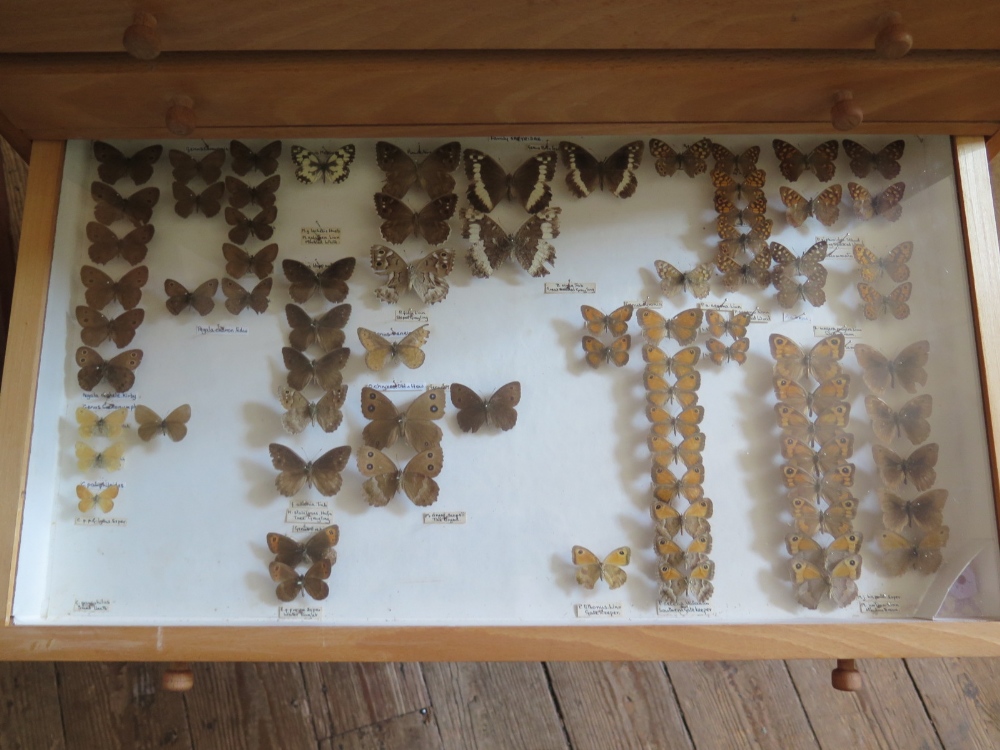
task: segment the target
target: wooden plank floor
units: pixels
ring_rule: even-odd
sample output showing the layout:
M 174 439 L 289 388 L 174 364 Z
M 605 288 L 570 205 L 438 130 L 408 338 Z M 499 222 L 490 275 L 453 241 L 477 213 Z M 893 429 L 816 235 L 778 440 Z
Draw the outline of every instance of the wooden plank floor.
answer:
M 841 750 L 847 748 L 975 750 L 1000 747 L 1000 659 L 862 660 L 866 686 L 857 694 L 838 693 L 829 686 L 833 661 L 792 661 L 656 663 L 277 664 L 195 664 L 195 690 L 183 695 L 160 691 L 161 664 L 0 663 L 0 750 L 100 750 L 169 748 L 179 750 L 425 750 L 438 749 L 623 750 L 654 748 L 713 750 L 736 748 Z M 25 169 L 2 143 L 13 234 L 18 235 Z M 995 185 L 1000 185 L 1000 158 L 993 163 Z

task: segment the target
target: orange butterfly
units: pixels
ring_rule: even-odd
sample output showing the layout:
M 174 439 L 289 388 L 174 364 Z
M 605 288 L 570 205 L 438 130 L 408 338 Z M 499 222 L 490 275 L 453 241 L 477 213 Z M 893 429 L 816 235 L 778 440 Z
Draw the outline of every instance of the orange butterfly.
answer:
M 651 477 L 654 484 L 653 494 L 654 499 L 668 503 L 673 501 L 677 496 L 682 496 L 690 502 L 694 502 L 701 499 L 704 495 L 703 484 L 705 474 L 703 465 L 698 463 L 686 470 L 681 476 L 677 476 L 668 469 L 654 464 L 651 470 Z
M 872 286 L 863 282 L 858 282 L 857 287 L 860 296 L 864 304 L 863 309 L 865 317 L 869 320 L 876 320 L 889 313 L 898 320 L 906 319 L 910 313 L 910 308 L 907 302 L 911 295 L 913 285 L 909 282 L 902 283 L 887 295 L 883 295 Z
M 644 373 L 643 378 L 644 386 L 647 392 L 647 402 L 661 407 L 675 402 L 685 409 L 697 403 L 698 399 L 697 392 L 701 384 L 701 376 L 699 372 L 693 371 L 681 376 L 671 385 L 663 376 L 651 372 L 647 369 Z
M 660 375 L 671 373 L 678 378 L 693 371 L 699 362 L 701 351 L 699 347 L 693 346 L 682 349 L 672 356 L 668 356 L 663 350 L 652 344 L 644 344 L 642 350 L 642 356 L 647 365 L 644 372 Z
M 647 403 L 646 410 L 647 419 L 651 422 L 651 434 L 657 435 L 661 437 L 669 437 L 672 433 L 677 434 L 685 438 L 689 437 L 700 431 L 698 426 L 704 418 L 704 406 L 692 406 L 685 409 L 675 416 L 671 415 L 661 407 Z
M 660 313 L 648 308 L 642 308 L 635 314 L 645 337 L 651 342 L 657 343 L 665 337 L 671 338 L 683 346 L 691 344 L 696 338 L 703 321 L 703 311 L 698 308 L 692 308 L 679 313 L 669 320 L 663 317 Z
M 800 227 L 812 215 L 824 225 L 828 227 L 833 225 L 839 217 L 842 197 L 842 187 L 838 184 L 824 190 L 814 198 L 810 199 L 805 198 L 795 190 L 785 186 L 780 187 L 779 191 L 782 201 L 787 208 L 786 217 L 789 224 L 795 227 Z
M 719 366 L 726 362 L 733 361 L 737 362 L 737 364 L 742 365 L 747 361 L 747 352 L 749 349 L 749 339 L 745 337 L 734 340 L 733 345 L 727 346 L 722 342 L 714 338 L 706 341 L 706 347 L 710 360 Z
M 631 343 L 631 336 L 627 334 L 614 340 L 611 344 L 607 346 L 597 339 L 587 335 L 583 336 L 582 343 L 587 364 L 596 369 L 604 362 L 608 362 L 618 367 L 624 366 L 629 360 L 629 350 Z
M 683 439 L 676 445 L 664 437 L 653 434 L 648 435 L 647 443 L 654 465 L 665 467 L 675 463 L 680 463 L 689 468 L 701 462 L 706 440 L 704 432 L 697 432 Z
M 894 247 L 885 257 L 879 258 L 870 250 L 862 244 L 855 245 L 853 251 L 856 262 L 859 263 L 862 280 L 869 283 L 876 281 L 885 273 L 895 282 L 899 283 L 908 280 L 910 273 L 908 263 L 912 256 L 914 247 L 912 242 L 903 242 Z
M 585 329 L 590 333 L 596 336 L 606 331 L 615 337 L 621 336 L 627 332 L 628 322 L 632 317 L 634 308 L 630 305 L 625 305 L 606 315 L 596 308 L 586 305 L 581 305 L 581 312 L 585 322 Z

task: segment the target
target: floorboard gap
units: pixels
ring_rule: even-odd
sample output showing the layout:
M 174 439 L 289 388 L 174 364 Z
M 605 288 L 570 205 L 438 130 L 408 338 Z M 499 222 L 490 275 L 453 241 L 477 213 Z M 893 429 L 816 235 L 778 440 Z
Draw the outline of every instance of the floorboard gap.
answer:
M 902 659 L 904 667 L 918 697 L 921 705 L 932 727 L 940 745 L 943 748 L 947 747 L 932 714 L 929 710 L 924 697 L 920 689 L 918 681 L 914 677 L 911 671 L 907 659 Z
M 191 690 L 181 693 L 182 704 L 184 711 L 184 716 L 187 727 L 191 750 L 198 750 L 192 726 L 190 714 L 188 707 L 188 696 L 199 687 L 197 678 L 194 685 Z M 160 663 L 161 673 L 161 681 L 162 679 L 162 670 L 168 667 L 167 663 Z M 189 668 L 193 669 L 194 665 L 189 663 Z M 164 689 L 161 682 L 161 690 Z
M 679 714 L 681 718 L 682 724 L 690 742 L 691 746 L 697 748 L 695 741 L 682 706 L 677 697 L 677 692 L 673 684 L 671 676 L 666 662 L 660 662 L 667 679 L 674 701 L 677 706 Z
M 51 666 L 53 670 L 56 688 L 56 694 L 59 705 L 60 722 L 60 726 L 63 737 L 63 748 L 70 748 L 67 734 L 66 725 L 66 721 L 62 704 L 61 678 L 57 663 L 53 662 Z
M 799 701 L 800 706 L 810 731 L 813 735 L 817 747 L 822 748 L 823 746 L 813 725 L 812 721 L 806 708 L 802 701 L 801 694 L 797 685 L 791 674 L 786 661 L 782 659 L 782 665 L 785 669 L 790 683 L 794 692 Z
M 541 665 L 546 678 L 547 685 L 560 723 L 560 727 L 568 750 L 574 750 L 573 745 L 568 732 L 562 708 L 554 687 L 551 674 L 547 663 L 542 661 Z

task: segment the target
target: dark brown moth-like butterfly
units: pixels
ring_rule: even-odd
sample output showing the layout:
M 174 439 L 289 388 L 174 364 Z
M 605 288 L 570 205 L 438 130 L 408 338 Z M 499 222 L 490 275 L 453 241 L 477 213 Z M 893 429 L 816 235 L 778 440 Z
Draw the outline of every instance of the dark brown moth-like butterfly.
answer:
M 328 560 L 331 564 L 335 564 L 337 557 L 335 546 L 339 541 L 339 526 L 332 525 L 318 531 L 303 542 L 299 542 L 284 535 L 272 532 L 267 534 L 266 540 L 269 551 L 275 555 L 275 561 L 294 568 L 306 561 L 313 563 L 323 560 Z
M 108 318 L 100 312 L 90 307 L 84 306 L 76 306 L 76 318 L 81 327 L 81 341 L 88 346 L 96 347 L 106 340 L 111 339 L 119 349 L 131 343 L 138 328 L 144 320 L 144 310 L 140 309 L 129 310 L 112 319 Z
M 898 385 L 911 394 L 916 392 L 918 386 L 925 387 L 927 380 L 927 373 L 924 367 L 928 363 L 930 346 L 928 340 L 922 340 L 906 346 L 895 358 L 890 360 L 872 347 L 864 344 L 856 344 L 854 350 L 857 360 L 863 371 L 863 379 L 872 392 L 880 395 L 890 388 L 895 388 L 898 380 Z
M 168 154 L 169 161 L 173 167 L 172 175 L 175 181 L 185 185 L 195 178 L 202 180 L 207 186 L 213 184 L 220 180 L 222 168 L 225 163 L 226 153 L 224 149 L 219 148 L 210 151 L 199 160 L 185 152 L 174 149 L 170 150 Z
M 624 585 L 627 579 L 627 574 L 622 568 L 628 565 L 630 561 L 631 549 L 626 546 L 615 549 L 602 560 L 587 548 L 577 545 L 572 548 L 572 556 L 573 564 L 577 567 L 576 578 L 578 584 L 588 589 L 593 589 L 598 580 L 604 580 L 608 585 L 609 589 L 616 589 Z
M 376 332 L 359 327 L 357 332 L 359 339 L 366 350 L 365 361 L 367 367 L 375 372 L 380 371 L 389 363 L 397 359 L 410 369 L 419 368 L 425 361 L 425 354 L 422 349 L 429 336 L 429 330 L 426 324 L 413 330 L 398 341 L 390 341 Z
M 93 266 L 86 265 L 81 268 L 80 277 L 85 289 L 85 299 L 88 305 L 97 310 L 102 310 L 113 301 L 117 301 L 126 311 L 136 307 L 142 299 L 142 288 L 148 281 L 149 274 L 147 266 L 139 266 L 129 271 L 116 281 L 102 271 Z
M 710 156 L 711 144 L 710 139 L 704 138 L 688 146 L 683 150 L 679 152 L 663 141 L 652 137 L 649 142 L 649 154 L 656 159 L 654 167 L 660 176 L 673 176 L 679 169 L 692 178 L 707 171 L 706 159 Z
M 335 349 L 314 361 L 292 347 L 282 347 L 283 362 L 288 371 L 286 382 L 291 388 L 300 391 L 314 382 L 325 391 L 338 391 L 343 383 L 342 370 L 349 359 L 350 349 L 343 347 Z
M 925 492 L 911 500 L 903 500 L 900 496 L 886 490 L 878 491 L 884 526 L 891 530 L 899 532 L 905 529 L 915 529 L 925 533 L 941 527 L 943 520 L 943 510 L 948 498 L 948 491 L 944 489 L 936 489 Z
M 275 205 L 276 199 L 276 192 L 280 186 L 280 175 L 274 175 L 252 186 L 233 176 L 227 176 L 225 180 L 225 188 L 228 195 L 229 206 L 239 209 L 249 205 L 255 205 L 265 209 Z
M 749 350 L 749 339 L 745 337 L 735 339 L 732 344 L 727 346 L 722 342 L 714 338 L 706 340 L 706 348 L 710 360 L 717 365 L 721 365 L 734 360 L 737 364 L 742 365 L 747 361 L 747 353 Z
M 222 248 L 224 257 L 227 262 L 225 269 L 228 275 L 235 279 L 241 278 L 251 273 L 261 280 L 269 276 L 273 271 L 273 264 L 277 256 L 279 249 L 277 244 L 273 243 L 266 246 L 255 253 L 251 254 L 239 247 L 229 243 L 224 243 Z
M 374 197 L 376 212 L 383 220 L 380 229 L 382 237 L 392 244 L 401 244 L 410 236 L 422 238 L 429 244 L 435 246 L 444 243 L 450 235 L 451 228 L 448 222 L 454 214 L 458 199 L 454 193 L 435 198 L 416 213 L 400 200 L 385 193 L 376 193 Z
M 896 245 L 886 256 L 879 258 L 870 250 L 862 244 L 855 245 L 853 251 L 854 257 L 860 268 L 860 273 L 863 281 L 869 283 L 876 281 L 884 274 L 897 283 L 906 281 L 911 274 L 908 265 L 913 253 L 913 243 L 908 241 Z
M 459 142 L 453 141 L 440 146 L 428 154 L 419 164 L 406 152 L 393 144 L 380 140 L 376 145 L 376 160 L 378 167 L 386 173 L 386 179 L 381 192 L 401 200 L 413 185 L 419 185 L 432 200 L 454 192 L 455 180 L 451 173 L 457 169 L 461 160 L 461 147 Z
M 822 224 L 827 227 L 831 226 L 838 220 L 840 213 L 840 204 L 842 200 L 842 186 L 838 184 L 825 189 L 812 199 L 807 199 L 796 191 L 786 186 L 780 186 L 779 191 L 782 201 L 787 208 L 786 217 L 789 224 L 795 227 L 801 227 L 810 216 L 814 216 Z
M 669 297 L 684 292 L 689 292 L 696 298 L 700 299 L 705 297 L 709 294 L 710 288 L 709 283 L 713 274 L 713 270 L 710 264 L 706 263 L 696 265 L 691 270 L 683 272 L 671 264 L 661 260 L 654 260 L 654 267 L 661 281 L 660 285 L 662 292 Z
M 98 162 L 98 175 L 103 182 L 112 185 L 122 178 L 128 176 L 136 186 L 146 183 L 152 176 L 155 164 L 162 155 L 162 146 L 154 145 L 142 148 L 131 156 L 127 156 L 121 151 L 107 143 L 100 141 L 95 141 L 93 145 L 93 153 Z
M 518 416 L 516 409 L 521 397 L 521 387 L 519 381 L 512 381 L 498 389 L 486 400 L 468 386 L 453 382 L 450 387 L 451 400 L 454 407 L 458 409 L 457 420 L 460 429 L 464 432 L 477 432 L 484 424 L 507 432 L 515 426 Z
M 194 291 L 190 291 L 176 280 L 168 279 L 163 284 L 167 296 L 166 307 L 171 314 L 178 315 L 189 306 L 202 316 L 209 314 L 214 308 L 214 297 L 220 282 L 216 279 L 209 279 L 198 286 Z
M 232 227 L 228 234 L 230 241 L 239 245 L 244 244 L 250 236 L 266 241 L 272 237 L 274 229 L 272 225 L 277 216 L 277 207 L 273 205 L 258 212 L 253 218 L 248 218 L 242 211 L 229 206 L 225 210 L 225 217 L 228 224 Z
M 829 182 L 833 177 L 836 170 L 836 161 L 839 151 L 839 144 L 835 139 L 821 143 L 808 153 L 804 153 L 795 146 L 785 141 L 778 139 L 773 139 L 773 151 L 780 162 L 779 168 L 783 176 L 791 182 L 795 182 L 806 171 L 811 172 L 822 182 Z
M 278 158 L 281 154 L 282 146 L 281 141 L 274 141 L 266 145 L 256 152 L 241 142 L 233 139 L 230 144 L 231 165 L 234 172 L 240 176 L 244 176 L 253 170 L 267 176 L 273 174 L 278 166 Z
M 434 478 L 441 473 L 443 462 L 443 452 L 438 444 L 418 453 L 401 469 L 386 455 L 374 447 L 366 446 L 359 450 L 357 458 L 358 472 L 368 479 L 361 486 L 368 504 L 375 507 L 383 507 L 396 495 L 400 488 L 415 505 L 425 507 L 433 504 L 438 499 L 439 487 Z
M 305 303 L 318 289 L 328 301 L 335 303 L 343 302 L 350 290 L 346 282 L 351 278 L 356 264 L 355 257 L 346 257 L 334 262 L 317 273 L 304 263 L 291 259 L 282 260 L 282 269 L 286 278 L 290 283 L 289 293 L 294 302 Z
M 771 255 L 775 264 L 775 281 L 779 277 L 792 277 L 796 276 L 813 277 L 817 274 L 822 274 L 822 281 L 825 285 L 827 271 L 821 262 L 827 257 L 828 245 L 824 239 L 816 242 L 800 256 L 796 256 L 785 246 L 774 241 L 770 245 Z
M 911 483 L 917 491 L 924 491 L 930 489 L 936 481 L 936 472 L 935 467 L 940 449 L 937 443 L 929 443 L 913 451 L 908 457 L 904 458 L 884 446 L 876 445 L 872 446 L 872 453 L 876 468 L 883 483 L 891 490 L 896 490 L 903 485 Z
M 866 395 L 865 404 L 876 437 L 881 441 L 888 444 L 905 434 L 912 445 L 920 445 L 930 436 L 930 424 L 928 420 L 932 413 L 933 404 L 932 395 L 924 394 L 907 401 L 897 412 L 875 395 Z
M 773 274 L 773 282 L 777 291 L 776 298 L 778 302 L 783 308 L 790 309 L 800 300 L 805 301 L 814 307 L 820 307 L 826 303 L 826 294 L 824 288 L 827 278 L 827 274 L 824 268 L 818 268 L 813 274 L 802 279 L 778 273 Z
M 661 314 L 649 308 L 640 308 L 635 315 L 645 338 L 654 344 L 660 342 L 664 337 L 668 337 L 676 341 L 683 346 L 693 343 L 703 322 L 704 314 L 701 308 L 692 308 L 683 311 L 668 319 Z
M 775 362 L 774 371 L 777 376 L 800 382 L 807 371 L 819 384 L 842 375 L 841 361 L 846 349 L 846 341 L 843 335 L 837 334 L 826 337 L 813 346 L 811 350 L 807 353 L 795 342 L 783 334 L 772 334 L 769 339 L 771 355 Z
M 157 434 L 165 435 L 175 442 L 182 440 L 187 434 L 187 424 L 191 416 L 191 406 L 185 403 L 171 411 L 166 417 L 162 418 L 151 409 L 139 403 L 134 410 L 134 417 L 138 427 L 137 432 L 139 437 L 145 442 L 152 440 Z
M 713 170 L 729 174 L 746 175 L 755 170 L 760 154 L 760 146 L 753 146 L 737 155 L 721 144 L 711 143 L 711 151 L 716 161 Z
M 601 161 L 584 148 L 571 142 L 562 141 L 559 145 L 567 171 L 566 182 L 571 192 L 578 198 L 585 198 L 598 189 L 609 191 L 619 198 L 630 198 L 637 190 L 637 179 L 635 174 L 642 161 L 644 146 L 643 141 L 634 141 L 626 144 Z
M 629 350 L 631 343 L 631 337 L 628 333 L 606 345 L 602 341 L 588 335 L 582 336 L 582 347 L 585 353 L 585 360 L 589 366 L 596 369 L 606 362 L 621 368 L 629 361 Z
M 305 591 L 311 598 L 320 601 L 326 599 L 329 594 L 329 587 L 326 581 L 332 572 L 332 564 L 327 558 L 314 563 L 304 574 L 299 574 L 293 567 L 277 561 L 272 561 L 269 566 L 269 573 L 273 581 L 278 583 L 275 592 L 279 600 L 285 602 L 293 601 L 301 591 Z
M 550 207 L 529 218 L 516 232 L 509 233 L 490 217 L 471 208 L 463 209 L 462 214 L 464 221 L 463 236 L 471 240 L 471 246 L 467 258 L 474 276 L 487 279 L 512 256 L 532 277 L 540 277 L 550 273 L 545 264 L 554 265 L 555 247 L 548 241 L 559 236 L 558 218 L 561 211 L 558 207 Z
M 399 411 L 389 398 L 382 393 L 369 387 L 363 387 L 361 395 L 362 414 L 369 422 L 363 430 L 362 437 L 365 445 L 383 450 L 395 444 L 401 435 L 413 450 L 424 451 L 441 443 L 442 431 L 434 422 L 443 418 L 445 410 L 445 393 L 443 388 L 435 388 L 422 393 L 403 411 Z
M 889 576 L 898 576 L 904 574 L 911 568 L 925 575 L 936 572 L 943 561 L 941 550 L 946 546 L 949 535 L 949 527 L 943 526 L 928 533 L 917 541 L 912 541 L 898 533 L 890 531 L 883 531 L 880 536 L 880 543 L 883 550 L 882 562 Z
M 633 317 L 633 305 L 624 305 L 606 315 L 597 308 L 587 305 L 581 305 L 581 312 L 585 322 L 584 327 L 590 334 L 600 335 L 606 331 L 615 337 L 621 336 L 627 332 L 629 320 Z
M 891 142 L 877 152 L 873 152 L 853 140 L 845 139 L 843 143 L 844 149 L 851 160 L 850 167 L 856 177 L 865 178 L 874 170 L 881 174 L 884 179 L 891 180 L 898 176 L 900 169 L 899 161 L 902 157 L 905 149 L 905 141 L 899 140 Z
M 902 209 L 900 203 L 904 196 L 905 190 L 905 183 L 901 182 L 894 183 L 881 192 L 873 195 L 866 187 L 850 181 L 847 188 L 853 201 L 855 213 L 860 219 L 867 221 L 878 215 L 890 221 L 895 222 L 901 217 Z
M 259 282 L 250 292 L 233 280 L 225 277 L 221 281 L 222 290 L 226 298 L 225 305 L 228 311 L 234 315 L 239 315 L 244 309 L 249 308 L 259 315 L 267 310 L 269 303 L 269 295 L 271 291 L 273 278 L 266 278 Z
M 350 166 L 353 162 L 356 154 L 356 149 L 352 144 L 348 144 L 334 151 L 321 150 L 320 152 L 314 152 L 297 145 L 291 146 L 291 155 L 296 168 L 296 177 L 302 184 L 313 184 L 319 181 L 326 183 L 336 184 L 345 181 L 350 173 Z
M 534 214 L 548 207 L 552 196 L 549 183 L 554 175 L 558 159 L 556 151 L 543 151 L 532 156 L 512 173 L 508 174 L 496 160 L 481 151 L 467 149 L 464 153 L 465 172 L 470 182 L 467 192 L 469 203 L 475 209 L 484 213 L 490 213 L 499 202 L 505 199 L 519 204 L 529 213 Z
M 127 392 L 132 388 L 135 378 L 134 371 L 141 363 L 143 352 L 137 349 L 128 350 L 117 355 L 106 361 L 93 349 L 83 345 L 77 349 L 75 356 L 76 363 L 80 369 L 78 373 L 78 383 L 84 391 L 93 391 L 104 379 L 117 392 Z
M 449 290 L 449 285 L 446 278 L 453 268 L 454 262 L 454 253 L 445 249 L 434 250 L 423 257 L 410 263 L 390 248 L 380 245 L 376 245 L 371 248 L 371 266 L 374 272 L 387 276 L 385 284 L 375 289 L 374 294 L 379 300 L 393 305 L 398 301 L 399 295 L 411 288 L 425 304 L 434 304 L 445 299 Z
M 147 253 L 147 245 L 153 237 L 155 230 L 153 225 L 148 224 L 135 228 L 120 238 L 109 228 L 97 222 L 88 222 L 86 229 L 86 234 L 91 243 L 88 249 L 88 255 L 93 262 L 104 265 L 119 255 L 131 265 L 135 266 L 145 258 Z
M 190 188 L 181 182 L 173 182 L 172 190 L 175 201 L 175 212 L 183 218 L 188 218 L 193 213 L 200 213 L 209 218 L 213 217 L 218 214 L 222 207 L 221 201 L 225 193 L 225 185 L 221 182 L 211 184 L 200 193 L 196 193 Z
M 287 322 L 291 329 L 289 340 L 290 345 L 299 351 L 305 351 L 315 341 L 326 353 L 341 347 L 345 341 L 345 335 L 343 329 L 350 317 L 352 309 L 350 304 L 339 305 L 313 319 L 298 305 L 288 304 L 285 309 Z
M 762 170 L 756 169 L 738 180 L 726 172 L 712 171 L 711 176 L 712 183 L 715 188 L 715 197 L 716 203 L 727 202 L 733 205 L 744 202 L 749 206 L 766 206 L 766 199 L 762 189 L 766 181 L 766 173 Z M 762 209 L 756 213 L 763 213 Z
M 338 493 L 342 485 L 341 473 L 346 466 L 351 453 L 351 446 L 343 446 L 327 451 L 314 461 L 307 461 L 290 448 L 278 443 L 270 443 L 269 450 L 273 466 L 279 473 L 275 480 L 275 485 L 281 496 L 292 497 L 306 486 L 315 487 L 324 497 L 331 497 Z
M 317 424 L 326 433 L 334 432 L 340 425 L 343 419 L 342 408 L 346 398 L 348 387 L 344 384 L 338 389 L 327 392 L 315 403 L 310 402 L 302 393 L 286 385 L 279 388 L 279 401 L 286 411 L 281 418 L 283 428 L 291 434 L 299 434 L 311 424 Z
M 729 291 L 733 292 L 745 285 L 752 285 L 762 289 L 771 284 L 771 257 L 770 248 L 766 246 L 754 254 L 752 258 L 746 263 L 741 263 L 727 254 L 720 254 L 715 263 L 722 275 L 722 285 Z
M 857 288 L 863 304 L 863 310 L 865 317 L 869 320 L 876 320 L 889 314 L 898 320 L 906 319 L 910 313 L 910 308 L 907 303 L 912 293 L 912 285 L 909 281 L 899 285 L 888 294 L 884 295 L 873 286 L 859 281 Z
M 136 227 L 148 224 L 152 216 L 152 212 L 160 197 L 160 190 L 155 187 L 144 188 L 125 198 L 110 186 L 94 181 L 91 186 L 91 195 L 95 202 L 94 213 L 95 219 L 101 224 L 108 226 L 117 221 L 129 221 Z

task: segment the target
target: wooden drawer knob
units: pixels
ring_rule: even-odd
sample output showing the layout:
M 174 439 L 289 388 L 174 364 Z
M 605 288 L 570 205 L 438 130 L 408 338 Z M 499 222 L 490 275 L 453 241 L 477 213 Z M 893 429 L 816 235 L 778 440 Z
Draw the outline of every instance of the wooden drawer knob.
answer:
M 853 94 L 849 91 L 839 91 L 835 96 L 835 102 L 831 110 L 831 120 L 834 128 L 844 131 L 854 129 L 863 122 L 863 111 L 853 98 Z
M 161 52 L 161 40 L 156 19 L 152 14 L 141 11 L 136 11 L 132 25 L 126 28 L 123 37 L 123 45 L 128 54 L 139 60 L 154 60 Z
M 183 137 L 189 136 L 194 131 L 196 124 L 196 118 L 193 100 L 186 96 L 179 96 L 172 100 L 165 116 L 166 127 L 172 134 Z
M 162 682 L 162 686 L 164 690 L 172 692 L 185 692 L 192 689 L 194 682 L 194 676 L 189 663 L 183 662 L 174 662 L 169 665 L 163 674 Z
M 857 671 L 854 659 L 847 660 L 837 660 L 837 668 L 832 671 L 832 684 L 835 689 L 850 692 L 857 692 L 861 690 L 863 686 L 863 677 L 861 673 Z
M 882 28 L 876 36 L 874 47 L 878 56 L 887 59 L 894 59 L 901 58 L 909 52 L 913 45 L 913 38 L 902 21 L 901 13 L 891 12 L 886 15 Z

